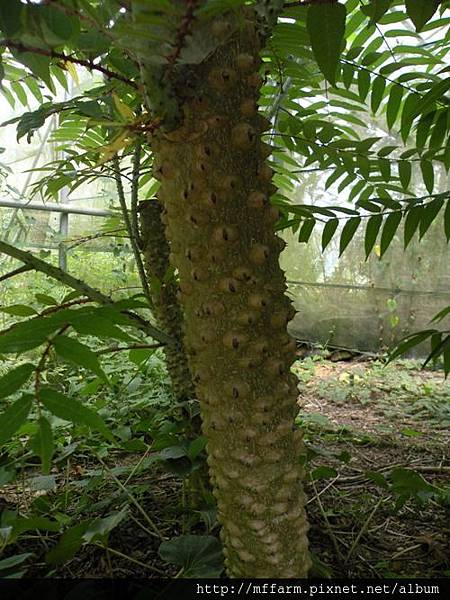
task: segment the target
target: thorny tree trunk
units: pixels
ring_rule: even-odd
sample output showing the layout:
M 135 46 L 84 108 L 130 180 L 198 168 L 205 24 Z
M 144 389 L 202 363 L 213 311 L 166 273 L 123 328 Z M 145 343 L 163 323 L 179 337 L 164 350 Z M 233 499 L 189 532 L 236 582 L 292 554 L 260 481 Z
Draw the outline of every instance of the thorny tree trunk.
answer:
M 169 266 L 169 245 L 166 238 L 161 216 L 162 207 L 158 201 L 141 202 L 139 208 L 141 232 L 141 246 L 149 281 L 156 280 L 157 284 L 152 286 L 153 292 L 152 297 L 155 314 L 159 327 L 169 335 L 175 342 L 164 347 L 167 369 L 170 376 L 175 397 L 180 401 L 187 401 L 195 398 L 195 391 L 188 365 L 183 340 L 182 326 L 183 318 L 177 299 L 178 283 L 172 278 L 168 278 Z
M 310 564 L 299 455 L 303 452 L 300 432 L 294 430 L 293 419 L 297 412 L 297 388 L 290 367 L 295 358 L 295 343 L 286 333 L 286 324 L 294 314 L 285 293 L 285 279 L 278 260 L 284 244 L 272 230 L 278 211 L 268 203 L 268 198 L 274 189 L 271 183 L 272 171 L 265 161 L 271 150 L 261 142 L 261 133 L 268 127 L 256 108 L 261 82 L 259 74 L 259 43 L 251 13 L 243 21 L 231 16 L 214 21 L 211 31 L 223 44 L 203 63 L 184 72 L 179 94 L 185 91 L 186 81 L 191 83 L 190 95 L 183 101 L 184 123 L 179 129 L 168 133 L 156 132 L 151 140 L 157 161 L 154 174 L 162 181 L 159 196 L 166 209 L 164 217 L 171 246 L 171 260 L 179 270 L 187 353 L 201 407 L 204 431 L 208 439 L 208 461 L 216 498 L 228 573 L 232 576 L 255 577 L 306 577 Z
M 153 307 L 159 328 L 171 336 L 174 342 L 164 346 L 167 370 L 172 383 L 172 388 L 176 399 L 183 407 L 182 413 L 186 422 L 185 433 L 188 439 L 195 438 L 201 434 L 201 423 L 195 389 L 189 369 L 183 335 L 183 318 L 178 299 L 179 288 L 176 280 L 170 276 L 169 246 L 161 216 L 162 206 L 156 199 L 155 201 L 140 202 L 139 211 L 141 235 L 141 248 L 150 285 L 152 281 L 157 284 L 149 286 L 153 289 L 152 297 Z M 185 481 L 185 497 L 192 510 L 201 510 L 211 489 L 207 469 L 202 467 L 193 471 Z

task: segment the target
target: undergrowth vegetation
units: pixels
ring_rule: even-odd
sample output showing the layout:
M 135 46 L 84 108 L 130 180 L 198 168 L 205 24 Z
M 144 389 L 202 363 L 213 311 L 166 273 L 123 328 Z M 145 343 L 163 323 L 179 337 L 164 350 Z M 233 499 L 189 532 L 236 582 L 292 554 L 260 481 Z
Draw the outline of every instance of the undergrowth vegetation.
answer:
M 103 419 L 111 434 L 110 439 L 81 423 L 71 423 L 57 416 L 49 416 L 53 432 L 52 463 L 43 475 L 40 463 L 41 450 L 28 442 L 36 438 L 38 414 L 20 428 L 17 436 L 3 448 L 0 470 L 0 492 L 2 558 L 0 568 L 1 576 L 138 576 L 149 577 L 182 575 L 187 577 L 218 576 L 223 570 L 214 498 L 206 489 L 200 507 L 190 507 L 183 492 L 189 474 L 201 467 L 205 460 L 203 436 L 187 443 L 182 407 L 174 403 L 160 350 L 142 349 L 112 353 L 104 367 L 110 384 L 84 370 L 53 359 L 48 365 L 52 385 L 68 398 L 77 398 Z M 302 399 L 297 422 L 306 432 L 306 454 L 301 458 L 307 469 L 308 508 L 311 520 L 311 539 L 315 576 L 329 577 L 449 576 L 448 519 L 450 504 L 447 461 L 450 383 L 443 384 L 439 371 L 420 371 L 416 360 L 387 366 L 379 361 L 330 362 L 323 351 L 299 360 L 294 366 Z

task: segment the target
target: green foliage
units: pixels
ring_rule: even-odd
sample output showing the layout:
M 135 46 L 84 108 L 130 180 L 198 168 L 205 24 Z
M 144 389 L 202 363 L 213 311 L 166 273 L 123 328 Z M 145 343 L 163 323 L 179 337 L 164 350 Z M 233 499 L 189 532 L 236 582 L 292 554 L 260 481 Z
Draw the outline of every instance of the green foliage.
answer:
M 0 446 L 3 446 L 11 437 L 25 422 L 30 412 L 32 405 L 32 396 L 28 395 L 24 395 L 19 399 L 17 400 L 0 415 Z
M 21 578 L 26 572 L 26 567 L 24 570 L 24 563 L 34 555 L 31 553 L 24 553 L 22 554 L 18 554 L 2 560 L 0 560 L 0 577 L 5 578 L 15 578 L 13 579 Z
M 63 359 L 83 367 L 93 372 L 107 383 L 108 383 L 108 379 L 105 373 L 101 367 L 98 359 L 95 353 L 90 350 L 87 346 L 72 338 L 66 336 L 58 335 L 52 340 L 52 344 L 56 351 Z
M 307 29 L 310 37 L 312 50 L 315 58 L 322 72 L 327 80 L 334 86 L 336 82 L 336 74 L 345 31 L 346 9 L 344 5 L 338 2 L 328 3 L 313 4 L 308 8 L 307 17 Z
M 355 235 L 364 219 L 366 229 L 365 240 L 366 260 L 372 251 L 381 229 L 380 249 L 379 258 L 383 256 L 389 247 L 403 219 L 405 223 L 404 238 L 404 248 L 408 246 L 416 232 L 419 231 L 419 238 L 423 237 L 444 207 L 444 228 L 446 232 L 450 227 L 450 212 L 447 208 L 449 201 L 449 192 L 417 198 L 394 200 L 390 197 L 376 197 L 357 201 L 354 209 L 332 206 L 324 207 L 313 205 L 293 205 L 281 198 L 277 200 L 277 204 L 283 211 L 285 216 L 279 225 L 280 229 L 290 226 L 294 231 L 301 225 L 298 242 L 308 242 L 314 227 L 323 222 L 322 249 L 326 248 L 331 242 L 335 235 L 340 235 L 340 255 L 344 252 Z M 344 222 L 343 228 L 339 229 L 339 222 Z
M 408 15 L 414 23 L 417 32 L 421 31 L 426 23 L 429 21 L 437 10 L 440 3 L 440 0 L 405 0 L 406 10 Z
M 95 430 L 99 431 L 108 439 L 112 441 L 114 439 L 111 433 L 106 426 L 102 418 L 95 412 L 81 403 L 73 399 L 68 399 L 62 394 L 50 388 L 46 387 L 40 390 L 39 397 L 43 404 L 51 413 L 60 418 L 75 424 L 85 425 Z
M 35 368 L 34 364 L 27 363 L 17 367 L 0 378 L 0 399 L 12 395 L 24 385 L 29 379 Z
M 217 539 L 212 536 L 184 535 L 162 543 L 159 548 L 159 554 L 164 561 L 174 564 L 182 568 L 181 572 L 184 577 L 191 578 L 218 578 L 223 570 L 223 560 L 221 546 Z
M 31 443 L 31 447 L 35 454 L 39 456 L 41 460 L 42 470 L 44 474 L 49 474 L 51 467 L 51 461 L 55 450 L 53 433 L 49 421 L 44 417 L 40 417 L 38 421 L 38 430 Z

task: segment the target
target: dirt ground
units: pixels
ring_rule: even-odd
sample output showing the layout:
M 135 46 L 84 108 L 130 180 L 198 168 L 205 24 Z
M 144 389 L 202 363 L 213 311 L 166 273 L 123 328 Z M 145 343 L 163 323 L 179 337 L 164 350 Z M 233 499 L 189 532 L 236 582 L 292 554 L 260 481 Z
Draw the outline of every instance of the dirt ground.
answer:
M 306 444 L 313 452 L 310 469 L 325 465 L 334 469 L 326 479 L 308 480 L 311 548 L 319 560 L 318 569 L 333 576 L 360 577 L 429 577 L 450 576 L 450 519 L 449 504 L 450 464 L 449 444 L 450 434 L 450 385 L 445 381 L 441 372 L 421 371 L 416 363 L 410 361 L 386 366 L 374 361 L 358 360 L 334 363 L 317 357 L 300 360 L 295 368 L 300 378 L 300 398 L 302 421 L 307 427 Z M 374 482 L 373 471 L 386 476 L 394 469 L 413 470 L 419 478 L 443 490 L 444 502 L 432 498 L 421 503 L 420 498 L 411 496 L 401 507 L 397 507 L 398 495 Z

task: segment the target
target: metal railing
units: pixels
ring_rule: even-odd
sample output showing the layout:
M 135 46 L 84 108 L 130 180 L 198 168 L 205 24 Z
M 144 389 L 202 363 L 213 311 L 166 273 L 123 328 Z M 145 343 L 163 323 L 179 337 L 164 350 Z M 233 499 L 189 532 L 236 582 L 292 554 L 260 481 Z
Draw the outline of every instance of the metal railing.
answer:
M 105 218 L 114 214 L 110 211 L 101 209 L 79 207 L 73 205 L 74 200 L 70 203 L 66 202 L 62 203 L 51 203 L 23 202 L 15 200 L 0 198 L 0 208 L 12 208 L 18 210 L 31 210 L 58 213 L 60 214 L 59 223 L 59 232 L 60 236 L 66 238 L 69 233 L 69 215 L 73 214 Z M 67 272 L 67 250 L 63 241 L 58 244 L 58 263 L 60 268 Z M 63 194 L 63 200 L 68 200 L 64 193 Z

